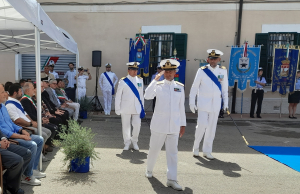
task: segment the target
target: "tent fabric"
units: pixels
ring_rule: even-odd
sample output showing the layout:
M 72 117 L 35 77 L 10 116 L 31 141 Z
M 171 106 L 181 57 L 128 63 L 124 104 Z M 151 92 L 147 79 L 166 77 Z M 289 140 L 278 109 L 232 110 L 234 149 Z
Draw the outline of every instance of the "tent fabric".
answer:
M 35 26 L 40 30 L 47 34 L 47 35 L 57 43 L 69 51 L 73 53 L 77 54 L 77 44 L 71 36 L 62 29 L 56 26 L 40 5 L 36 0 L 24 0 L 20 1 L 12 0 L 0 0 L 0 30 L 33 30 Z

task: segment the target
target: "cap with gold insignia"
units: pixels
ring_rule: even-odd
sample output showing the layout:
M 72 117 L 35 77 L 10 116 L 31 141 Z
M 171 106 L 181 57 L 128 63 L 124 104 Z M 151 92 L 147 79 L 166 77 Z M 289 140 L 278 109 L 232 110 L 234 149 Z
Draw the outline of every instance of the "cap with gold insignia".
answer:
M 223 52 L 219 50 L 215 49 L 208 49 L 207 51 L 208 55 L 209 53 L 208 58 L 212 59 L 216 59 L 223 55 Z
M 160 62 L 160 67 L 164 70 L 168 70 L 177 69 L 180 65 L 180 64 L 177 60 L 171 59 L 165 59 Z
M 128 66 L 128 70 L 129 68 L 132 69 L 138 69 L 138 65 L 140 65 L 140 63 L 138 62 L 130 62 L 125 64 Z
M 110 63 L 106 63 L 105 66 L 106 68 L 110 68 L 112 65 Z
M 82 70 L 85 69 L 81 66 L 79 66 L 78 70 Z

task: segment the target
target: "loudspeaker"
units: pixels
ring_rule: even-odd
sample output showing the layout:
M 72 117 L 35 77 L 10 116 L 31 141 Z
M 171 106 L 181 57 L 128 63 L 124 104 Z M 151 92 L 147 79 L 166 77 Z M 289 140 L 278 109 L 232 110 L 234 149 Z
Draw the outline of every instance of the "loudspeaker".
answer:
M 95 67 L 101 67 L 101 53 L 103 52 L 99 51 L 92 51 L 92 66 Z

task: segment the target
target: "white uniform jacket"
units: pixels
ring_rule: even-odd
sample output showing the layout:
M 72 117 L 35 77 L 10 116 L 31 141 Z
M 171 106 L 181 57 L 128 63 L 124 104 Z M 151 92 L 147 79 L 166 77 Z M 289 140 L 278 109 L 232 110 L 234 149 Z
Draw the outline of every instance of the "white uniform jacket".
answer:
M 121 114 L 140 114 L 141 112 L 141 106 L 139 101 L 128 85 L 122 80 L 124 79 L 120 79 L 116 94 L 115 101 L 115 110 L 116 112 L 120 111 Z M 127 77 L 136 87 L 138 91 L 140 96 L 140 100 L 142 101 L 143 107 L 144 105 L 143 86 L 143 80 L 140 78 L 136 76 L 132 78 L 129 74 Z
M 112 87 L 108 80 L 104 74 L 103 72 L 100 76 L 99 81 L 99 85 L 102 91 L 112 91 Z M 118 81 L 118 78 L 115 73 L 114 73 L 110 71 L 111 72 L 106 72 L 108 76 L 111 80 L 113 84 L 114 88 L 115 87 Z
M 219 112 L 221 107 L 221 96 L 223 99 L 223 108 L 229 107 L 228 106 L 228 83 L 227 70 L 223 67 L 215 66 L 217 67 L 213 68 L 208 64 L 208 65 L 204 67 L 208 68 L 218 79 L 218 80 L 221 84 L 222 93 L 216 84 L 207 75 L 203 70 L 202 68 L 199 68 L 197 72 L 196 76 L 192 85 L 189 97 L 189 102 L 190 104 L 194 104 L 196 95 L 198 96 L 197 99 L 197 105 L 198 111 L 213 112 Z
M 166 80 L 160 81 L 153 80 L 150 84 L 145 91 L 145 99 L 150 100 L 156 97 L 156 103 L 154 113 L 151 122 L 150 129 L 156 132 L 166 134 L 179 134 L 181 126 L 186 126 L 185 102 L 185 98 L 184 85 L 180 83 L 173 80 L 171 81 Z

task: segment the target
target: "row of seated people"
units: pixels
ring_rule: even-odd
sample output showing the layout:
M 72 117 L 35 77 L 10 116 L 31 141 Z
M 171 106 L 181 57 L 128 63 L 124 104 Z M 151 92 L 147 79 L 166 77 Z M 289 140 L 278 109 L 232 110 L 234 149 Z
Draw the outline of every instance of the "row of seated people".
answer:
M 4 193 L 8 191 L 13 194 L 20 194 L 25 192 L 20 187 L 21 183 L 32 185 L 41 185 L 40 178 L 46 177 L 46 174 L 38 170 L 38 165 L 42 154 L 43 162 L 49 161 L 44 155 L 52 151 L 54 146 L 51 141 L 59 137 L 55 134 L 61 130 L 61 125 L 67 125 L 68 120 L 73 117 L 77 121 L 80 105 L 69 100 L 64 90 L 64 82 L 61 80 L 50 80 L 44 79 L 41 81 L 42 101 L 42 132 L 41 136 L 37 135 L 38 127 L 37 118 L 36 85 L 31 82 L 24 83 L 23 87 L 18 83 L 7 82 L 4 87 L 1 83 L 0 86 L 0 152 L 2 160 L 2 166 L 7 170 L 3 176 L 4 183 L 2 188 Z M 18 144 L 12 144 L 9 140 L 15 140 Z

